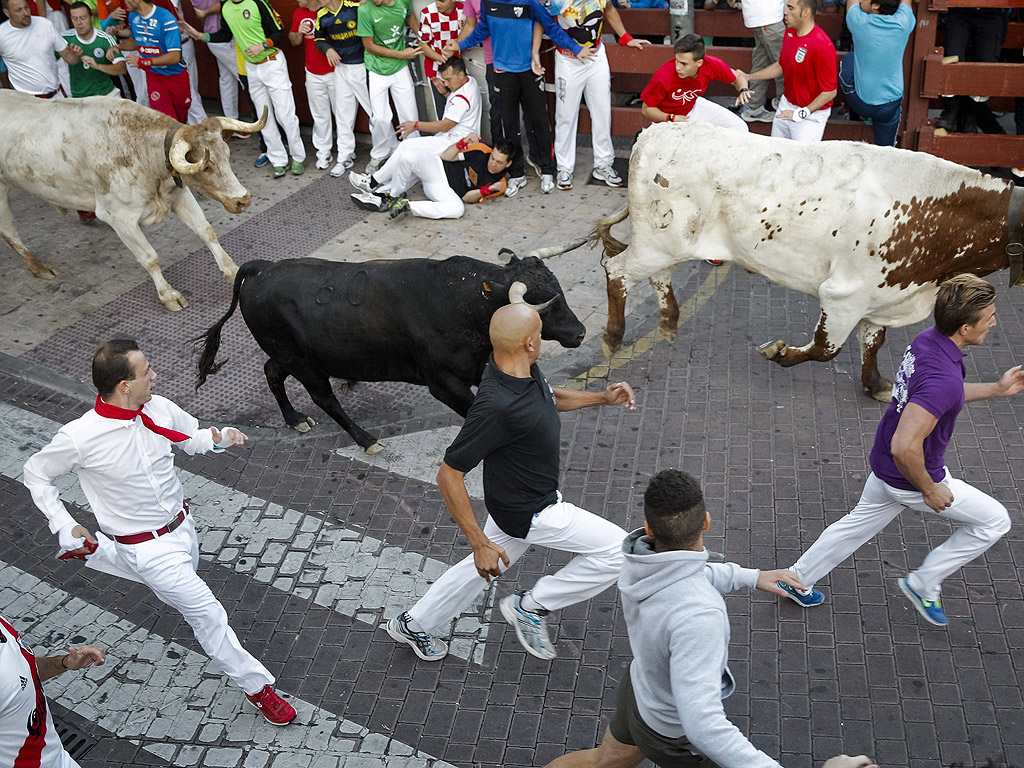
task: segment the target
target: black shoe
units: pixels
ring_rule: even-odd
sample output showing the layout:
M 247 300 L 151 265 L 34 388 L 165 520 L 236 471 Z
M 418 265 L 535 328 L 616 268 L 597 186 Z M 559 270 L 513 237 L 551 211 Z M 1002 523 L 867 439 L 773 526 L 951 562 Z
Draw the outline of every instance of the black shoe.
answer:
M 404 198 L 397 198 L 389 197 L 386 203 L 390 212 L 390 218 L 395 219 L 409 213 L 411 209 L 409 200 Z
M 944 96 L 942 99 L 943 107 L 942 112 L 935 125 L 935 130 L 942 129 L 950 133 L 957 132 L 959 127 L 960 112 L 956 97 L 950 96 Z

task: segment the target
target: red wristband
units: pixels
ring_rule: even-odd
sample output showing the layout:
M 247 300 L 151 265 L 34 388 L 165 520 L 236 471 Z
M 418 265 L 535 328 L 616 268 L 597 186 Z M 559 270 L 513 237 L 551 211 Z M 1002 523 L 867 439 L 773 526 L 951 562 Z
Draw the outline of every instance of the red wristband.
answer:
M 491 184 L 486 184 L 480 188 L 480 192 L 483 197 L 487 197 L 492 192 L 491 188 Z
M 468 149 L 469 145 L 466 139 L 461 139 L 456 142 L 456 147 L 459 152 L 464 152 Z
M 618 40 L 618 44 L 624 46 L 628 45 L 634 38 L 627 32 L 620 36 Z
M 414 122 L 414 132 L 417 131 L 418 131 L 419 126 L 419 122 L 418 120 Z
M 139 58 L 138 63 L 139 61 L 139 68 L 149 70 L 153 65 L 152 59 L 143 58 Z

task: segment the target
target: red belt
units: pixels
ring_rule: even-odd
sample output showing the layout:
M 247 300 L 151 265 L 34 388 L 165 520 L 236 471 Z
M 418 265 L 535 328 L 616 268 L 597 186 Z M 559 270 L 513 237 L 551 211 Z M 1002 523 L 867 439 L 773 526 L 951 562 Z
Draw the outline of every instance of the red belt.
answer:
M 125 536 L 113 536 L 114 540 L 119 543 L 133 545 L 154 539 L 174 531 L 182 524 L 189 513 L 189 509 L 187 503 L 185 503 L 182 510 L 166 525 L 159 529 Z
M 36 98 L 45 99 L 49 99 L 54 97 L 60 90 L 59 88 L 45 94 L 33 94 Z

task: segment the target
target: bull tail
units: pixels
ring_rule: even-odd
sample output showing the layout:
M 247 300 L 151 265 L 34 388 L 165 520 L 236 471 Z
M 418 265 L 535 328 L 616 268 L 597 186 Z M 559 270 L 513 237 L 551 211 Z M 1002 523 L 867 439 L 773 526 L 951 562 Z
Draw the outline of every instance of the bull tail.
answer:
M 605 259 L 616 256 L 624 251 L 627 246 L 611 234 L 611 227 L 625 220 L 629 214 L 628 204 L 621 209 L 599 220 L 588 237 L 589 242 L 601 241 Z
M 243 263 L 239 268 L 234 281 L 231 303 L 225 315 L 203 334 L 192 339 L 195 351 L 201 353 L 196 367 L 196 379 L 195 388 L 196 392 L 205 383 L 209 375 L 216 374 L 228 360 L 216 362 L 216 358 L 220 345 L 222 328 L 234 313 L 239 303 L 240 290 L 245 279 L 257 274 L 272 263 L 264 260 L 255 260 Z

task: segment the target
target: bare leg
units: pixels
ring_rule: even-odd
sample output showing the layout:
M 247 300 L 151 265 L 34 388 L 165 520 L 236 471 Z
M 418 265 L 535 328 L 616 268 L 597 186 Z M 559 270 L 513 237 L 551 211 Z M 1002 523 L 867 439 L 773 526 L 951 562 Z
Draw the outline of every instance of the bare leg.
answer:
M 161 301 L 168 310 L 177 311 L 188 306 L 186 299 L 176 290 L 172 288 L 162 275 L 157 254 L 141 230 L 137 220 L 127 220 L 110 216 L 102 209 L 97 211 L 97 216 L 108 223 L 151 276 Z
M 882 402 L 890 402 L 892 394 L 892 382 L 882 377 L 878 371 L 877 362 L 877 354 L 885 340 L 886 328 L 866 320 L 862 320 L 858 327 L 858 336 L 861 348 L 862 364 L 861 378 L 864 389 L 872 398 Z
M 9 190 L 7 186 L 0 184 L 0 235 L 7 244 L 21 256 L 29 270 L 35 277 L 43 279 L 53 279 L 57 274 L 56 270 L 40 260 L 30 252 L 21 240 L 15 228 L 13 216 L 9 204 Z
M 617 741 L 612 735 L 607 728 L 599 748 L 570 753 L 559 758 L 548 764 L 545 768 L 634 768 L 644 761 L 644 756 L 637 747 L 626 745 Z
M 222 247 L 213 228 L 209 223 L 190 189 L 183 188 L 180 195 L 176 195 L 172 204 L 172 208 L 182 221 L 203 240 L 213 255 L 220 270 L 229 283 L 233 283 L 238 268 L 236 264 Z

